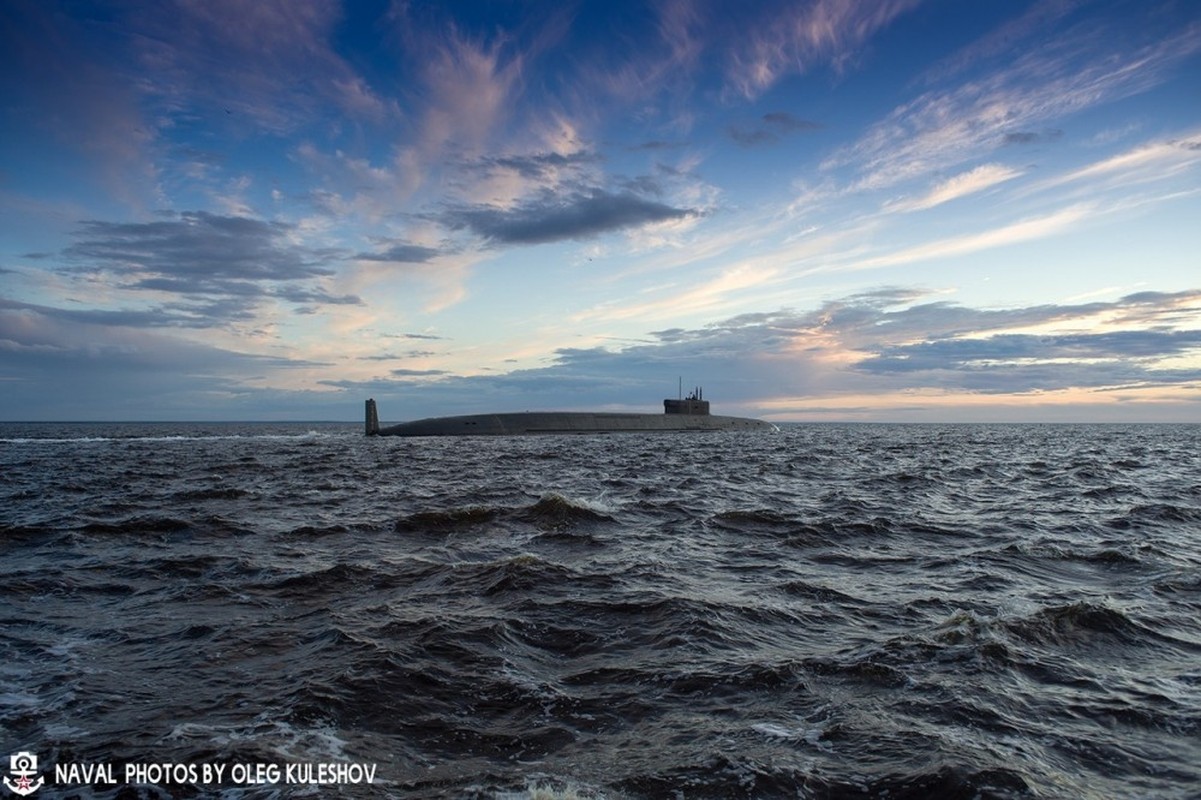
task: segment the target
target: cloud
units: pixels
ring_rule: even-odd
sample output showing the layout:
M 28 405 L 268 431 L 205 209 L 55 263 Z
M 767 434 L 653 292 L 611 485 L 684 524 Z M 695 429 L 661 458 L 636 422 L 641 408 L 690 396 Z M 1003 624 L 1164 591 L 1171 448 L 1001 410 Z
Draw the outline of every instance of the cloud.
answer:
M 570 124 L 563 122 L 563 129 L 550 137 L 556 150 L 544 150 L 540 144 L 532 144 L 524 151 L 520 150 L 499 155 L 457 159 L 449 161 L 455 170 L 454 188 L 465 205 L 494 206 L 509 209 L 533 199 L 578 193 L 591 187 L 628 184 L 641 185 L 653 194 L 662 193 L 657 181 L 649 175 L 633 179 L 607 178 L 601 168 L 604 158 L 593 149 L 581 145 Z
M 654 319 L 701 311 L 712 312 L 723 307 L 733 297 L 751 290 L 768 288 L 780 275 L 779 269 L 747 262 L 734 265 L 702 282 L 698 273 L 682 285 L 669 287 L 655 299 L 634 303 L 626 303 L 619 306 L 602 305 L 576 314 L 572 319 L 576 322 L 599 320 L 610 322 L 629 319 Z
M 426 370 L 400 369 L 390 370 L 390 374 L 396 377 L 428 377 L 444 375 L 448 374 L 447 371 L 434 369 Z
M 1081 334 L 999 334 L 991 336 L 927 341 L 919 343 L 881 346 L 877 355 L 858 362 L 857 369 L 875 372 L 907 372 L 938 369 L 962 369 L 972 367 L 1039 364 L 1059 366 L 1084 363 L 1093 370 L 1098 362 L 1111 362 L 1129 373 L 1145 378 L 1145 368 L 1137 362 L 1143 359 L 1163 359 L 1190 353 L 1201 348 L 1201 330 L 1164 331 L 1128 330 L 1112 332 Z M 1100 373 L 1110 380 L 1108 371 Z
M 292 228 L 289 224 L 239 217 L 221 216 L 202 212 L 184 212 L 167 220 L 145 223 L 83 222 L 76 243 L 66 249 L 65 255 L 126 274 L 153 274 L 195 281 L 202 287 L 210 280 L 257 280 L 290 281 L 332 274 L 327 265 L 329 254 L 317 254 L 287 245 L 286 236 Z
M 625 192 L 614 193 L 601 189 L 592 189 L 563 195 L 544 194 L 539 198 L 511 208 L 482 205 L 449 209 L 439 216 L 439 220 L 454 230 L 466 229 L 488 241 L 501 244 L 537 244 L 574 239 L 589 239 L 610 232 L 695 216 L 697 212 L 689 209 L 677 208 Z
M 375 253 L 363 252 L 356 254 L 354 258 L 360 260 L 401 263 L 427 263 L 439 255 L 440 251 L 434 248 L 400 242 L 395 242 L 383 251 Z
M 614 97 L 630 108 L 653 108 L 667 128 L 687 132 L 696 121 L 695 110 L 689 102 L 699 87 L 706 91 L 714 84 L 722 97 L 732 102 L 757 99 L 784 78 L 828 66 L 841 74 L 856 63 L 869 39 L 900 15 L 919 4 L 920 0 L 879 0 L 870 4 L 845 0 L 815 0 L 803 3 L 773 0 L 740 6 L 670 0 L 650 5 L 657 22 L 653 27 L 629 24 L 630 9 L 621 5 L 609 5 L 609 11 L 588 10 L 592 30 L 600 32 L 588 45 L 603 42 L 603 53 L 589 48 L 578 60 L 584 65 L 574 79 L 581 84 L 596 89 L 578 94 L 585 107 L 599 94 Z M 638 31 L 653 31 L 653 36 L 638 36 Z
M 358 360 L 369 361 L 390 361 L 432 357 L 437 355 L 436 351 L 418 350 L 412 350 L 405 353 L 385 353 L 376 355 L 364 356 L 360 356 Z
M 662 396 L 674 395 L 676 376 L 703 385 L 722 413 L 757 413 L 768 408 L 828 409 L 847 418 L 860 415 L 843 398 L 890 398 L 876 410 L 886 414 L 904 413 L 904 397 L 920 406 L 922 397 L 992 398 L 991 403 L 1017 408 L 1033 394 L 1067 393 L 1083 404 L 1112 401 L 1115 391 L 1175 393 L 1176 400 L 1201 380 L 1201 290 L 1128 295 L 1113 302 L 978 309 L 941 301 L 925 302 L 927 292 L 906 287 L 886 287 L 827 301 L 807 312 L 787 309 L 743 314 L 696 328 L 669 328 L 652 333 L 648 340 L 617 347 L 561 347 L 547 366 L 494 375 L 394 375 L 395 381 L 339 382 L 341 389 L 375 392 L 400 417 L 476 411 L 560 408 L 636 408 L 653 412 Z M 1121 319 L 1133 314 L 1141 320 L 1152 314 L 1164 324 L 1157 330 L 1135 329 Z
M 1055 0 L 1033 3 L 1020 15 L 991 29 L 988 33 L 929 68 L 921 79 L 924 83 L 931 84 L 955 78 L 970 68 L 991 60 L 1007 58 L 1012 55 L 1015 42 L 1038 41 L 1043 38 L 1053 38 L 1060 33 L 1058 29 L 1065 19 L 1090 2 L 1090 0 Z
M 1008 132 L 1004 134 L 1003 140 L 1004 144 L 1011 145 L 1031 145 L 1039 143 L 1054 141 L 1062 137 L 1063 131 L 1058 129 L 1049 129 L 1041 132 L 1019 131 Z
M 544 180 L 556 177 L 561 171 L 574 169 L 583 165 L 591 165 L 601 161 L 598 154 L 588 151 L 578 151 L 567 153 L 550 152 L 484 157 L 477 160 L 471 165 L 487 172 L 499 169 L 510 170 L 529 180 Z
M 75 18 L 58 4 L 31 2 L 4 3 L 0 11 L 0 81 L 5 100 L 0 115 L 7 141 L 38 141 L 40 150 L 49 137 L 70 156 L 72 181 L 96 180 L 112 197 L 137 208 L 153 192 L 156 177 L 151 149 L 154 138 L 152 126 L 140 105 L 139 84 L 129 81 L 119 60 L 110 51 L 111 40 L 95 36 L 95 27 Z M 85 155 L 82 162 L 75 160 L 77 154 Z
M 1068 229 L 1088 217 L 1095 209 L 1094 205 L 1081 203 L 1073 205 L 1045 215 L 1025 219 L 990 230 L 935 241 L 898 250 L 884 255 L 860 259 L 852 263 L 855 269 L 864 269 L 884 267 L 962 255 L 1047 237 Z
M 312 367 L 316 362 L 237 353 L 156 332 L 140 330 L 145 321 L 135 313 L 62 309 L 0 299 L 0 349 L 5 353 L 3 366 L 12 369 L 15 359 L 22 369 L 53 369 L 55 360 L 78 366 L 90 362 L 98 372 L 110 368 L 115 370 L 208 369 L 225 369 L 233 362 L 253 365 L 256 370 L 267 366 Z
M 739 14 L 752 14 L 752 22 L 731 38 L 728 69 L 726 79 L 733 91 L 748 99 L 757 98 L 785 75 L 802 73 L 819 64 L 829 64 L 841 72 L 857 57 L 859 50 L 875 33 L 918 4 L 917 0 L 882 0 L 866 4 L 845 0 L 817 0 L 810 3 L 773 6 L 756 15 L 747 9 L 739 9 Z
M 395 106 L 382 98 L 335 51 L 332 44 L 343 15 L 336 4 L 318 0 L 264 0 L 248 6 L 235 0 L 212 0 L 208 2 L 170 2 L 137 5 L 122 23 L 137 35 L 131 37 L 142 71 L 139 83 L 171 117 L 196 113 L 197 107 L 223 118 L 223 124 L 236 128 L 248 125 L 276 134 L 289 133 L 335 110 L 354 119 L 380 121 L 397 112 Z
M 1143 145 L 1064 174 L 1040 182 L 1036 188 L 1043 189 L 1080 181 L 1109 181 L 1112 185 L 1127 186 L 1134 181 L 1159 180 L 1201 164 L 1201 131 L 1194 131 L 1182 137 Z
M 1175 293 L 1138 293 L 1112 302 L 1077 305 L 1048 305 L 996 310 L 971 309 L 942 302 L 913 304 L 913 292 L 901 291 L 891 299 L 889 291 L 830 302 L 810 314 L 775 321 L 776 326 L 799 331 L 828 349 L 846 349 L 855 355 L 849 361 L 849 371 L 875 379 L 878 390 L 931 389 L 1007 394 L 1130 385 L 1182 386 L 1201 379 L 1201 289 Z M 1182 356 L 1194 358 L 1192 368 L 1169 368 L 1167 363 Z M 1159 329 L 1133 329 L 1121 325 L 1145 324 L 1149 315 L 1160 321 Z M 1169 318 L 1180 326 L 1167 328 Z
M 415 148 L 424 158 L 431 158 L 450 149 L 470 155 L 477 154 L 485 143 L 496 140 L 498 131 L 505 129 L 506 121 L 518 113 L 524 89 L 523 76 L 527 64 L 545 44 L 536 42 L 523 45 L 505 31 L 493 31 L 491 40 L 470 35 L 453 22 L 432 22 L 417 18 L 408 4 L 396 4 L 392 13 L 397 32 L 416 68 L 414 77 L 420 86 L 425 100 L 417 115 L 420 121 Z
M 674 395 L 676 376 L 701 384 L 723 413 L 758 413 L 769 408 L 830 409 L 855 417 L 847 398 L 893 398 L 879 413 L 894 413 L 905 396 L 993 397 L 995 403 L 1014 403 L 1030 393 L 1077 392 L 1084 403 L 1117 396 L 1113 390 L 1183 392 L 1201 382 L 1201 289 L 1170 293 L 1142 291 L 1113 301 L 981 309 L 929 298 L 929 292 L 909 287 L 885 287 L 828 300 L 809 310 L 780 309 L 739 314 L 701 327 L 670 327 L 616 345 L 559 347 L 546 366 L 496 374 L 464 375 L 437 368 L 391 370 L 380 378 L 318 380 L 319 387 L 343 392 L 303 400 L 334 412 L 346 404 L 346 392 L 375 395 L 394 419 L 459 412 L 545 408 L 631 408 L 654 411 L 662 397 Z M 279 374 L 321 366 L 315 362 L 242 354 L 140 329 L 141 322 L 79 310 L 50 309 L 0 300 L 0 378 L 7 386 L 0 410 L 49 406 L 61 416 L 92 418 L 131 396 L 145 418 L 155 418 L 157 403 L 168 403 L 174 412 L 204 416 L 233 409 L 276 408 L 299 400 L 299 393 L 264 394 L 263 382 L 279 385 Z M 425 350 L 355 359 L 361 363 L 428 356 Z M 415 340 L 438 338 L 423 332 L 392 335 Z
M 385 338 L 398 338 L 424 340 L 443 340 L 448 337 L 428 334 L 412 333 L 405 333 L 403 334 L 380 334 Z
M 323 367 L 318 362 L 250 354 L 190 341 L 156 331 L 141 329 L 147 321 L 121 312 L 108 314 L 41 307 L 0 300 L 0 380 L 5 388 L 0 394 L 0 419 L 112 419 L 117 417 L 143 419 L 197 419 L 237 417 L 261 418 L 269 392 L 253 388 L 265 374 Z
M 640 151 L 658 152 L 679 150 L 688 146 L 683 142 L 671 142 L 660 140 L 652 140 L 628 147 L 627 149 L 633 152 Z
M 950 201 L 975 193 L 1022 175 L 1022 171 L 1000 164 L 984 164 L 968 172 L 958 174 L 938 184 L 922 197 L 890 203 L 885 210 L 908 212 L 929 209 Z
M 731 139 L 737 144 L 743 147 L 755 147 L 776 142 L 779 138 L 771 132 L 763 129 L 745 129 L 732 126 L 727 131 Z
M 1201 48 L 1201 31 L 1195 22 L 1159 36 L 1139 31 L 1139 41 L 1130 44 L 1129 32 L 1116 30 L 1117 23 L 1107 17 L 1078 23 L 1051 40 L 1032 47 L 1016 59 L 998 64 L 994 70 L 976 79 L 956 82 L 948 89 L 933 89 L 898 107 L 853 144 L 835 153 L 822 164 L 826 170 L 849 166 L 858 173 L 857 189 L 879 189 L 974 159 L 1008 142 L 1013 132 L 1039 129 L 1056 119 L 1144 91 L 1161 82 L 1170 71 Z M 990 56 L 999 60 L 1005 53 Z
M 821 127 L 817 122 L 797 118 L 787 112 L 772 112 L 763 115 L 761 119 L 762 125 L 754 128 L 731 126 L 727 131 L 733 141 L 743 147 L 751 147 L 778 142 L 781 136 L 801 131 L 811 131 Z
M 787 133 L 799 131 L 810 131 L 821 127 L 818 123 L 808 120 L 798 118 L 787 112 L 769 112 L 763 116 L 764 122 L 773 127 Z
M 692 111 L 686 105 L 708 41 L 706 29 L 709 23 L 700 4 L 670 0 L 646 7 L 655 18 L 649 25 L 630 25 L 631 8 L 616 4 L 596 4 L 588 9 L 591 19 L 579 21 L 590 26 L 592 35 L 578 43 L 583 47 L 579 61 L 584 65 L 574 80 L 588 89 L 579 93 L 578 103 L 593 103 L 598 95 L 612 97 L 624 104 L 642 105 L 659 95 L 665 101 L 662 112 L 669 120 L 669 128 L 686 129 L 691 125 Z
M 181 300 L 165 303 L 158 312 L 142 314 L 146 322 L 157 319 L 165 324 L 207 326 L 233 318 L 247 318 L 261 301 L 274 298 L 296 303 L 358 304 L 362 301 L 354 295 L 333 296 L 316 282 L 335 273 L 333 267 L 344 255 L 337 251 L 308 248 L 293 241 L 294 227 L 285 223 L 199 212 L 185 212 L 150 223 L 83 222 L 73 243 L 61 255 L 74 266 L 68 271 L 84 278 L 97 271 L 117 277 L 116 289 L 131 293 L 149 292 L 176 295 Z
M 6 83 L 5 129 L 29 139 L 50 137 L 84 159 L 79 163 L 57 158 L 46 172 L 52 174 L 61 163 L 72 181 L 98 180 L 110 197 L 138 212 L 161 205 L 166 191 L 185 182 L 192 185 L 218 179 L 237 143 L 255 135 L 284 136 L 319 125 L 325 135 L 334 126 L 379 126 L 403 117 L 397 102 L 383 96 L 335 50 L 343 12 L 340 4 L 323 0 L 264 0 L 249 5 L 233 0 L 114 3 L 101 12 L 54 3 L 22 2 L 6 4 L 0 16 L 0 73 L 20 78 Z

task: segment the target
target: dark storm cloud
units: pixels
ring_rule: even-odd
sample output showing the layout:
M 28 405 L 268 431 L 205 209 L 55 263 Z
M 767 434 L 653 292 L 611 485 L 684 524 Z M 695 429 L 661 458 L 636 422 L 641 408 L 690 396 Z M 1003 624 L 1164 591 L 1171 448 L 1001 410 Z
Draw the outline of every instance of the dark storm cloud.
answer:
M 606 233 L 695 215 L 697 211 L 677 208 L 628 193 L 612 193 L 599 189 L 565 195 L 546 195 L 512 209 L 483 205 L 447 210 L 440 220 L 452 229 L 466 229 L 488 241 L 504 244 L 539 244 L 565 240 L 590 238 Z

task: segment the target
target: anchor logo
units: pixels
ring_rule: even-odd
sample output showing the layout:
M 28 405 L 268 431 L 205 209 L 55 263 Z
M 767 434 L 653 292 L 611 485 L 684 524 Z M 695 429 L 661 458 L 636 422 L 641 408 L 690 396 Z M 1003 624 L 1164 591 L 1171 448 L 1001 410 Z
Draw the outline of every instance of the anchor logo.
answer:
M 38 775 L 38 763 L 37 756 L 28 752 L 22 751 L 10 757 L 10 773 L 17 778 L 14 783 L 7 776 L 3 780 L 4 785 L 11 791 L 22 796 L 27 796 L 37 791 L 44 783 L 44 777 Z M 32 781 L 32 776 L 37 776 L 36 782 Z

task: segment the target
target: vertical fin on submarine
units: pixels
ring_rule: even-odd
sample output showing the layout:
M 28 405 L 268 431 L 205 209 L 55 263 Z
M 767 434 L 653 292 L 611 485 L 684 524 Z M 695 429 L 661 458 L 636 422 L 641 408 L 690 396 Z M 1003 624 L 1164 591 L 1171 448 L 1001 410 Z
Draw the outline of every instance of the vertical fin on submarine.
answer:
M 365 420 L 366 436 L 373 436 L 379 434 L 379 423 L 376 402 L 372 399 L 367 399 L 365 406 Z

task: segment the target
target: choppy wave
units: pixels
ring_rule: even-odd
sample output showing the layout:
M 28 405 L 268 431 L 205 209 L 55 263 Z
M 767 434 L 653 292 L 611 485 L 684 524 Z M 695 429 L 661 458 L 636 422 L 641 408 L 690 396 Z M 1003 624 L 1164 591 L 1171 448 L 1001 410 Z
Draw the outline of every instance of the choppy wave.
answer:
M 1201 429 L 1185 426 L 796 426 L 770 436 L 604 437 L 429 441 L 367 439 L 350 430 L 196 428 L 145 426 L 100 440 L 84 425 L 40 436 L 0 429 L 0 544 L 6 602 L 0 608 L 0 733 L 9 752 L 36 750 L 44 761 L 361 761 L 378 763 L 384 783 L 345 796 L 513 798 L 803 797 L 810 798 L 1196 798 L 1201 778 Z M 227 788 L 224 797 L 278 797 L 285 789 Z M 192 789 L 140 787 L 140 797 L 196 796 Z M 91 797 L 124 796 L 100 785 Z M 38 796 L 69 796 L 48 786 Z

